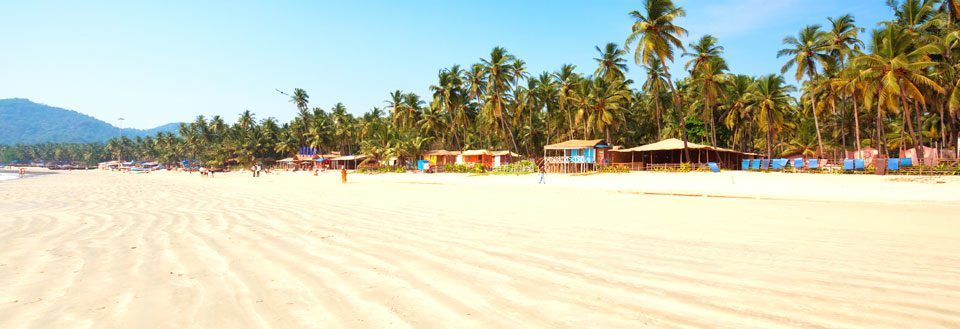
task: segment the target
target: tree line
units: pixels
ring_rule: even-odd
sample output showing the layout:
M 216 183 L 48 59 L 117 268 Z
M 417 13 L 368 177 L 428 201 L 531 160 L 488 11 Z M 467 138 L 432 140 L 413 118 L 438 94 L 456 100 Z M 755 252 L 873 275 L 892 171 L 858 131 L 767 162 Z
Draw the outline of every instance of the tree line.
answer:
M 606 139 L 610 144 L 633 146 L 670 138 L 774 156 L 793 154 L 815 157 L 871 146 L 890 156 L 903 149 L 924 146 L 956 147 L 960 104 L 960 34 L 957 3 L 952 0 L 888 0 L 892 18 L 868 29 L 857 25 L 853 15 L 841 15 L 801 28 L 796 35 L 785 37 L 777 56 L 785 62 L 780 72 L 757 77 L 730 72 L 721 41 L 708 34 L 685 46 L 681 40 L 689 33 L 676 22 L 686 12 L 669 0 L 645 0 L 641 9 L 627 14 L 634 21 L 622 45 L 612 42 L 596 47 L 595 67 L 585 68 L 565 64 L 553 72 L 531 73 L 524 62 L 499 46 L 474 64 L 440 69 L 428 96 L 397 90 L 385 96 L 384 104 L 356 117 L 341 102 L 329 109 L 310 107 L 310 95 L 300 88 L 286 94 L 298 114 L 289 122 L 281 123 L 271 117 L 260 120 L 246 110 L 231 124 L 219 116 L 198 116 L 193 122 L 181 124 L 178 133 L 162 133 L 146 138 L 115 138 L 102 145 L 53 144 L 0 146 L 2 159 L 92 162 L 121 158 L 176 163 L 184 159 L 195 159 L 212 166 L 241 165 L 293 155 L 302 145 L 345 154 L 365 153 L 380 158 L 412 159 L 430 149 L 507 149 L 530 156 L 540 154 L 544 145 L 570 139 Z M 638 83 L 626 77 L 632 65 L 644 73 L 644 81 Z M 673 78 L 669 67 L 683 64 L 683 76 Z

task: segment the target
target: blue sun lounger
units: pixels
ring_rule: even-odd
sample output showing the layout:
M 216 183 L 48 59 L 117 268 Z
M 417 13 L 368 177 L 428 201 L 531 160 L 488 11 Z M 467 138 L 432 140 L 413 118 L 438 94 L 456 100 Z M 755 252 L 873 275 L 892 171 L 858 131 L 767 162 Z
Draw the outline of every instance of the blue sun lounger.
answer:
M 818 169 L 819 167 L 819 163 L 818 159 L 809 159 L 808 162 L 808 168 L 811 169 Z
M 901 158 L 899 163 L 900 167 L 908 167 L 912 166 L 912 158 Z
M 715 173 L 719 173 L 720 171 L 720 169 L 717 163 L 713 162 L 708 162 L 707 164 L 711 171 Z
M 759 170 L 760 168 L 760 164 L 761 160 L 759 159 L 752 159 L 751 162 L 751 169 L 754 170 Z
M 902 159 L 896 158 L 892 158 L 887 160 L 887 170 L 890 171 L 895 171 L 899 170 L 901 161 L 900 160 Z
M 768 159 L 762 159 L 761 162 L 761 170 L 768 170 L 770 167 L 770 160 Z
M 742 170 L 750 170 L 750 160 L 748 159 L 743 159 L 742 162 Z
M 783 170 L 786 163 L 785 159 L 772 159 L 771 162 L 771 169 L 776 170 Z M 785 161 L 780 161 L 783 160 Z
M 793 165 L 795 170 L 799 170 L 803 169 L 804 165 L 803 159 L 801 158 L 796 158 L 798 159 L 794 159 Z
M 843 170 L 846 171 L 850 171 L 854 170 L 854 160 L 852 159 L 844 159 L 843 162 Z
M 857 170 L 864 170 L 865 168 L 865 164 L 864 159 L 854 159 L 854 169 Z

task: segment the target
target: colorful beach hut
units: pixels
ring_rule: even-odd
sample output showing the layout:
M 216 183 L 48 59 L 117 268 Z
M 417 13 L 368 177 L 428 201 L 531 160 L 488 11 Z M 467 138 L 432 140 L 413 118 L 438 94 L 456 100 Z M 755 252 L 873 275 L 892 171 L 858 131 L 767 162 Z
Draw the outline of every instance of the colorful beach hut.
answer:
M 596 170 L 610 161 L 606 157 L 606 152 L 610 147 L 604 140 L 600 139 L 594 140 L 570 140 L 559 143 L 548 145 L 544 147 L 544 170 L 548 172 L 563 173 L 576 173 Z
M 433 167 L 442 166 L 448 164 L 453 164 L 457 163 L 457 158 L 460 153 L 456 151 L 438 150 L 432 150 L 423 154 L 421 160 L 425 160 L 429 162 L 430 166 Z
M 495 151 L 491 152 L 493 157 L 492 168 L 496 168 L 502 165 L 506 165 L 515 162 L 513 161 L 521 156 L 519 154 L 506 150 L 502 151 Z
M 485 168 L 492 168 L 493 164 L 493 152 L 486 150 L 469 150 L 462 152 L 462 163 L 468 165 L 481 164 Z

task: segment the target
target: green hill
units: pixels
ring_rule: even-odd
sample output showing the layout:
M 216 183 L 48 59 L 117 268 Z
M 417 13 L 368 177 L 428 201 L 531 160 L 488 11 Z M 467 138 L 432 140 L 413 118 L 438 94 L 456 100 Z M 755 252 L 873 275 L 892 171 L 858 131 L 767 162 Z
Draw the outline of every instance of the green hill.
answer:
M 15 99 L 0 99 L 0 144 L 29 144 L 53 142 L 58 143 L 77 143 L 102 142 L 119 135 L 119 128 L 103 121 L 75 111 L 39 104 L 26 99 L 13 98 Z M 171 123 L 156 128 L 144 130 L 136 129 L 123 129 L 124 135 L 129 137 L 153 135 L 159 132 L 176 131 L 180 123 Z

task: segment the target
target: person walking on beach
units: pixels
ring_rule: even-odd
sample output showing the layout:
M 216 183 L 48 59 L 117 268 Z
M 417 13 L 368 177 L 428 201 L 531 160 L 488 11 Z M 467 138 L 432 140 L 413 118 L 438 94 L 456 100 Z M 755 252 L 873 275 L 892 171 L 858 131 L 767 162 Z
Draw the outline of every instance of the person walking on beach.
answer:
M 545 184 L 545 170 L 543 166 L 542 166 L 540 167 L 539 168 L 540 178 L 538 184 Z
M 344 166 L 341 170 L 341 174 L 342 184 L 346 184 L 347 182 L 347 171 L 345 167 Z

